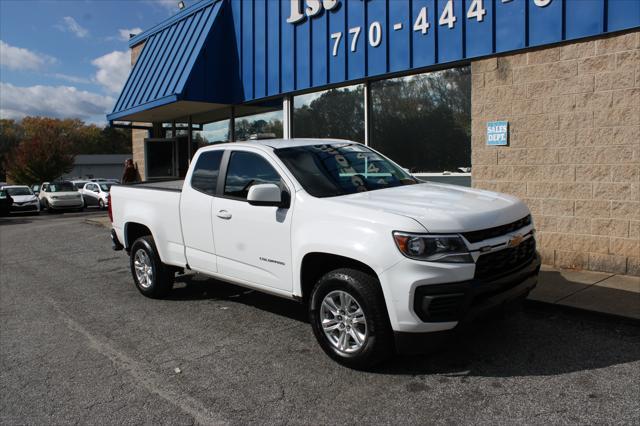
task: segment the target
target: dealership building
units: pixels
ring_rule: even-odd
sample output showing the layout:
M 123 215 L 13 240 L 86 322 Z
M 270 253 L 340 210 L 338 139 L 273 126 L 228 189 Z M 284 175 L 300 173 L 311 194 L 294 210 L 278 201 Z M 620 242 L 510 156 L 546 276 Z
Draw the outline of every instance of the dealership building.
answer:
M 132 71 L 108 119 L 114 126 L 133 127 L 133 157 L 143 179 L 183 177 L 195 149 L 206 144 L 274 137 L 283 138 L 306 137 L 351 139 L 377 149 L 420 177 L 514 194 L 524 200 L 532 210 L 543 262 L 559 266 L 640 275 L 640 0 L 202 0 L 178 11 L 167 20 L 130 39 Z

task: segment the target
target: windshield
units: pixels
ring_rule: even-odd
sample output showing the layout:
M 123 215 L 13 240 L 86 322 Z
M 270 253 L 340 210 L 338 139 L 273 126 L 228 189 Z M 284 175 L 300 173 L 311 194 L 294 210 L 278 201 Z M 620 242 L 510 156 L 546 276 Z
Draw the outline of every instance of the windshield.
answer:
M 6 188 L 6 190 L 10 196 L 15 196 L 33 195 L 32 191 L 29 188 L 25 187 L 20 187 L 16 188 Z
M 76 187 L 70 182 L 60 182 L 56 183 L 50 183 L 47 189 L 47 192 L 73 192 L 77 191 Z
M 87 182 L 88 181 L 84 181 L 80 182 L 75 182 L 74 184 L 77 190 L 78 189 L 82 189 Z
M 416 179 L 397 166 L 365 146 L 357 143 L 344 143 L 340 144 L 303 146 L 278 149 L 274 151 L 285 164 L 308 193 L 317 197 L 328 197 L 419 183 Z
M 113 184 L 105 184 L 103 183 L 99 185 L 102 191 L 109 192 L 112 185 Z

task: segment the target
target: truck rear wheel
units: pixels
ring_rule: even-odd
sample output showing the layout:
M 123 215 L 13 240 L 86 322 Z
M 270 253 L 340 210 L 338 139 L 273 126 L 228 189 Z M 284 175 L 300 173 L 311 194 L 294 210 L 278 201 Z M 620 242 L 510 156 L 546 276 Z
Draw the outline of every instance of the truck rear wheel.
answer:
M 358 270 L 347 268 L 340 268 L 325 274 L 314 287 L 309 304 L 309 317 L 315 336 L 323 350 L 332 358 L 345 366 L 356 369 L 367 369 L 388 359 L 393 354 L 393 336 L 379 282 L 376 277 Z
M 162 263 L 158 254 L 153 238 L 150 236 L 144 236 L 137 239 L 133 244 L 131 248 L 130 261 L 131 270 L 135 284 L 139 291 L 144 295 L 151 298 L 163 298 L 172 288 L 175 274 L 173 270 Z

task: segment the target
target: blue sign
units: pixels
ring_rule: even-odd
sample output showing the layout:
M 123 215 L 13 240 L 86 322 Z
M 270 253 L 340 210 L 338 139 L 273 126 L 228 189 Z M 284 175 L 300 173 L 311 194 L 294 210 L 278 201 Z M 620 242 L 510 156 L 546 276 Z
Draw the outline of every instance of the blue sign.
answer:
M 508 121 L 494 121 L 487 123 L 487 139 L 486 144 L 490 146 L 504 146 L 508 145 Z

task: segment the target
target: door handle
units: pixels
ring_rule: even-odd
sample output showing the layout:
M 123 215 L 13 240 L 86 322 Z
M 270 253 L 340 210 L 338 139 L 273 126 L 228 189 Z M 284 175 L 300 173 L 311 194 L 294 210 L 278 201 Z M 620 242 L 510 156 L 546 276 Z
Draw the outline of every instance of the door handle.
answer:
M 222 219 L 227 219 L 227 220 L 232 218 L 232 214 L 225 210 L 220 210 L 217 214 L 218 217 Z

